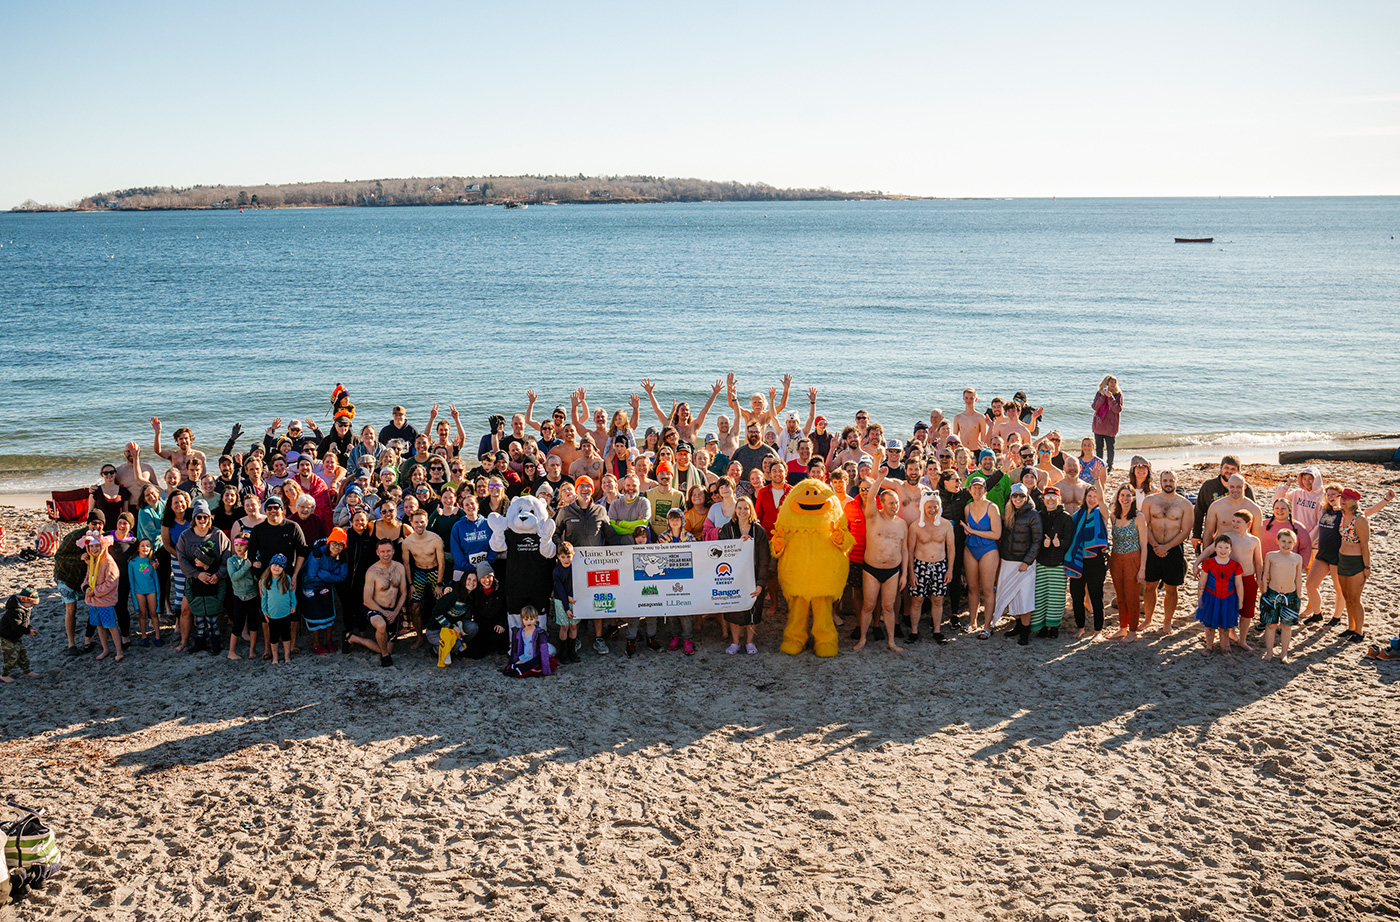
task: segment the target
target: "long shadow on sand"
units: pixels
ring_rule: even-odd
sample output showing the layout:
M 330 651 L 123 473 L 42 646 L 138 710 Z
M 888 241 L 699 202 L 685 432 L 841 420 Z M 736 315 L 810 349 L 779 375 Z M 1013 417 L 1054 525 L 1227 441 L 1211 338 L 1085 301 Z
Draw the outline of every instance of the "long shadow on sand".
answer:
M 493 660 L 467 661 L 439 671 L 424 652 L 401 652 L 393 669 L 380 669 L 363 656 L 300 656 L 289 666 L 138 649 L 123 664 L 65 661 L 41 680 L 10 686 L 0 742 L 19 742 L 47 732 L 46 744 L 111 740 L 120 751 L 114 763 L 144 773 L 217 760 L 270 742 L 284 748 L 327 736 L 363 745 L 392 739 L 403 743 L 394 763 L 434 754 L 438 768 L 467 770 L 519 754 L 568 764 L 606 753 L 678 750 L 718 732 L 737 740 L 813 738 L 817 760 L 840 748 L 914 742 L 967 731 L 997 733 L 996 741 L 974 752 L 977 759 L 988 760 L 1018 744 L 1045 746 L 1086 728 L 1111 728 L 1098 744 L 1110 748 L 1191 728 L 1201 738 L 1220 717 L 1278 691 L 1307 666 L 1357 648 L 1336 642 L 1336 632 L 1302 632 L 1296 647 L 1307 654 L 1292 665 L 1262 663 L 1256 655 L 1200 656 L 1200 632 L 1194 625 L 1164 639 L 1154 634 L 1133 644 L 1047 639 L 1022 647 L 1000 636 L 980 641 L 966 634 L 945 648 L 920 643 L 897 655 L 878 645 L 829 660 L 767 652 L 757 656 L 725 656 L 712 625 L 700 638 L 701 653 L 693 657 L 643 649 L 637 658 L 592 656 L 546 680 L 507 680 Z M 775 651 L 780 626 L 768 622 L 759 636 L 762 650 Z

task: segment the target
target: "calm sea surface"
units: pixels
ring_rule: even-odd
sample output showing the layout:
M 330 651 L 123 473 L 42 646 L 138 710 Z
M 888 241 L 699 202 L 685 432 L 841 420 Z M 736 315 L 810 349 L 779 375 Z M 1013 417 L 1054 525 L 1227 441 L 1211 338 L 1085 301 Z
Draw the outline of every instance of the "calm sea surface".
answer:
M 150 415 L 194 428 L 200 446 L 217 450 L 234 420 L 256 433 L 275 416 L 324 418 L 332 385 L 344 381 L 364 418 L 382 425 L 392 404 L 404 403 L 420 427 L 433 401 L 456 402 L 474 440 L 490 413 L 524 409 L 526 388 L 538 389 L 542 413 L 583 384 L 591 404 L 613 409 L 651 375 L 666 406 L 674 396 L 703 402 L 714 379 L 733 370 L 745 395 L 794 374 L 794 406 L 806 412 L 806 387 L 819 388 L 819 411 L 844 422 L 861 406 L 901 437 L 934 406 L 956 413 L 964 384 L 989 396 L 1024 389 L 1068 435 L 1089 432 L 1089 402 L 1103 373 L 1118 374 L 1125 392 L 1124 441 L 1130 446 L 1270 444 L 1396 430 L 1393 390 L 1400 374 L 1400 198 L 994 201 L 419 208 L 117 214 L 0 215 L 0 382 L 0 493 L 95 480 L 95 466 L 133 436 L 150 445 Z M 1173 244 L 1173 236 L 1214 236 L 1213 245 Z

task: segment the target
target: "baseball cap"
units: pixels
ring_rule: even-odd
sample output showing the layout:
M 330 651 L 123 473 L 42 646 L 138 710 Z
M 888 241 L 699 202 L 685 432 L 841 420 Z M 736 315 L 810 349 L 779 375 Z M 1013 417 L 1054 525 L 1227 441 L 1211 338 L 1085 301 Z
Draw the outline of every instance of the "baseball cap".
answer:
M 710 432 L 712 433 L 706 433 L 703 438 L 705 444 L 714 443 L 718 443 L 717 434 Z
M 903 449 L 903 445 L 901 441 L 896 439 L 887 440 L 886 449 L 888 451 L 900 451 Z
M 676 452 L 680 452 L 682 451 L 693 454 L 693 447 L 690 442 L 682 441 L 676 445 Z

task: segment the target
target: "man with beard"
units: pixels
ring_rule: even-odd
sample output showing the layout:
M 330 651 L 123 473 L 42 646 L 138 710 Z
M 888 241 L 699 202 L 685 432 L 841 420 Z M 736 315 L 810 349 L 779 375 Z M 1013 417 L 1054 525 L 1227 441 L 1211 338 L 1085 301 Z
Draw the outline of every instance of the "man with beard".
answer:
M 1238 473 L 1241 465 L 1237 456 L 1225 454 L 1220 463 L 1218 475 L 1204 482 L 1199 490 L 1195 506 L 1192 540 L 1194 548 L 1199 551 L 1202 545 L 1203 529 L 1211 504 L 1229 492 L 1226 485 L 1232 476 Z M 1253 500 L 1252 490 L 1246 486 L 1244 495 Z
M 1146 526 L 1141 536 L 1148 546 L 1144 575 L 1144 605 L 1143 632 L 1150 628 L 1155 611 L 1159 583 L 1166 585 L 1163 612 L 1162 635 L 1170 634 L 1178 602 L 1178 590 L 1185 578 L 1186 564 L 1183 544 L 1190 537 L 1193 518 L 1193 505 L 1177 492 L 1177 474 L 1169 469 L 1160 475 L 1161 492 L 1151 494 L 1144 500 L 1141 510 Z
M 759 422 L 749 422 L 746 426 L 746 442 L 734 452 L 733 459 L 741 465 L 743 478 L 747 479 L 751 470 L 757 467 L 761 468 L 767 458 L 778 459 L 778 453 L 770 446 L 764 443 L 761 437 L 761 430 Z

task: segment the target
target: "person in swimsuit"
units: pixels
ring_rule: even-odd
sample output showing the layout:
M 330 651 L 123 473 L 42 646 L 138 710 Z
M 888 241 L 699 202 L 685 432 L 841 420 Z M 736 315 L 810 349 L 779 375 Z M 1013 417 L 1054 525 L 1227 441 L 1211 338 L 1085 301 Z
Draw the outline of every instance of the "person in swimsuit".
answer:
M 1336 574 L 1346 608 L 1349 629 L 1341 637 L 1351 642 L 1363 640 L 1365 613 L 1361 601 L 1361 593 L 1371 572 L 1370 521 L 1359 505 L 1362 495 L 1356 488 L 1348 487 L 1341 492 L 1342 517 L 1338 528 L 1341 541 Z
M 986 480 L 979 476 L 973 476 L 966 486 L 972 497 L 965 507 L 963 522 L 966 537 L 964 544 L 964 569 L 968 586 L 969 630 L 988 631 L 990 620 L 994 602 L 994 585 L 1000 562 L 997 552 L 1001 531 L 1001 514 L 998 508 L 986 498 Z M 979 620 L 979 607 L 985 610 L 985 617 Z
M 366 617 L 374 634 L 374 638 L 365 638 L 353 633 L 347 637 L 347 643 L 356 644 L 379 654 L 384 667 L 393 666 L 391 655 L 397 632 L 398 618 L 408 599 L 408 581 L 402 564 L 394 560 L 395 543 L 387 538 L 380 538 L 376 547 L 377 562 L 369 568 L 365 578 L 363 600 Z
M 924 598 L 931 599 L 933 639 L 941 645 L 947 643 L 942 632 L 943 604 L 953 576 L 951 565 L 956 549 L 953 525 L 942 517 L 942 502 L 939 492 L 927 492 L 922 495 L 921 512 L 917 520 L 908 530 L 905 581 L 910 588 L 906 613 L 910 625 L 907 641 L 913 643 L 920 639 L 919 625 Z
M 420 630 L 413 649 L 421 648 L 426 642 L 426 632 L 421 630 L 425 613 L 430 613 L 440 593 L 437 588 L 443 584 L 446 558 L 441 537 L 427 529 L 429 517 L 427 510 L 418 509 L 411 516 L 412 534 L 403 540 L 402 548 L 409 571 L 411 589 L 407 623 L 410 629 Z
M 898 495 L 893 489 L 883 488 L 886 475 L 882 472 L 864 499 L 863 511 L 866 524 L 864 557 L 861 564 L 864 602 L 860 615 L 860 638 L 854 649 L 858 652 L 864 648 L 876 603 L 880 604 L 887 643 L 890 651 L 903 652 L 895 643 L 895 605 L 899 592 L 904 589 L 908 554 L 907 541 L 908 523 L 899 516 L 900 503 Z

